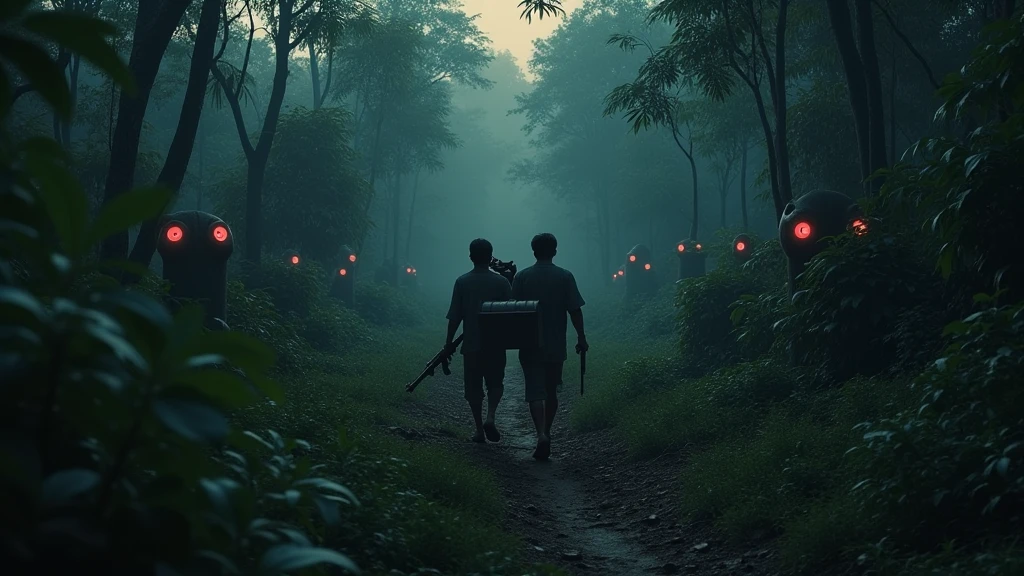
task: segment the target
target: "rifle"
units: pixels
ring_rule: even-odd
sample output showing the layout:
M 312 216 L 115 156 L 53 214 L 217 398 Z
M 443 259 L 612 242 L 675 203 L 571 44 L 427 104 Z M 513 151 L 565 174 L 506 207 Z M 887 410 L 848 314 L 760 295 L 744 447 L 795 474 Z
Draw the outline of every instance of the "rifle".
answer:
M 490 269 L 506 278 L 511 285 L 517 272 L 517 267 L 513 261 L 505 262 L 492 257 L 489 267 Z
M 417 378 L 406 386 L 406 390 L 411 393 L 427 376 L 433 376 L 436 368 L 440 365 L 444 375 L 450 375 L 451 371 L 449 365 L 452 355 L 463 340 L 464 335 L 460 334 L 453 342 L 451 348 L 451 353 L 446 354 L 447 349 L 443 348 L 427 363 L 425 369 L 421 372 Z

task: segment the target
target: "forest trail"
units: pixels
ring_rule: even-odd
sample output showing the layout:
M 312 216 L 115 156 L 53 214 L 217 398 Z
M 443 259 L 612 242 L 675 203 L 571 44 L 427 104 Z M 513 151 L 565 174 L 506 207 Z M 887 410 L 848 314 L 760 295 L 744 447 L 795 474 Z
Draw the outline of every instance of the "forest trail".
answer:
M 439 375 L 423 384 L 432 387 L 424 402 L 408 403 L 407 410 L 421 422 L 432 422 L 430 429 L 414 431 L 392 430 L 410 439 L 445 444 L 449 449 L 462 453 L 494 474 L 508 502 L 503 528 L 524 539 L 523 557 L 530 561 L 555 565 L 575 575 L 724 574 L 769 574 L 769 551 L 748 549 L 739 553 L 715 539 L 709 526 L 681 522 L 678 510 L 678 477 L 681 455 L 670 455 L 643 462 L 628 461 L 624 445 L 616 441 L 611 431 L 575 434 L 570 431 L 568 421 L 573 401 L 578 398 L 578 361 L 573 357 L 566 362 L 560 410 L 552 432 L 552 458 L 547 462 L 534 461 L 535 433 L 524 398 L 523 375 L 515 354 L 510 352 L 503 398 L 496 422 L 502 435 L 500 443 L 475 444 L 469 441 L 473 421 L 463 395 L 461 358 L 454 361 L 451 376 Z

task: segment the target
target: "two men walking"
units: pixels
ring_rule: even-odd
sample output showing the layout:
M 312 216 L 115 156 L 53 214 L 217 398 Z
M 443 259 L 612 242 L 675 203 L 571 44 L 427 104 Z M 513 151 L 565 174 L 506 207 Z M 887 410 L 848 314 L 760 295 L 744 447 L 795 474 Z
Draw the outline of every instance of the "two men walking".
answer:
M 542 338 L 540 348 L 519 351 L 519 357 L 524 375 L 527 402 L 536 429 L 537 443 L 533 457 L 545 461 L 551 454 L 551 427 L 558 409 L 557 391 L 562 383 L 562 371 L 566 356 L 567 315 L 577 334 L 576 353 L 586 352 L 589 347 L 585 337 L 582 310 L 584 302 L 572 273 L 554 264 L 553 259 L 557 252 L 557 239 L 546 232 L 534 237 L 531 244 L 537 263 L 517 273 L 510 287 L 506 279 L 488 268 L 493 250 L 490 243 L 480 238 L 470 243 L 470 257 L 474 264 L 474 269 L 456 280 L 448 316 L 449 323 L 445 347 L 448 352 L 454 353 L 452 342 L 459 324 L 463 324 L 464 339 L 462 348 L 465 370 L 465 396 L 471 407 L 476 425 L 475 442 L 498 441 L 501 437 L 494 423 L 494 416 L 503 393 L 503 379 L 506 362 L 504 350 L 481 350 L 478 318 L 482 302 L 500 300 L 539 300 L 542 325 Z M 487 420 L 482 418 L 483 382 L 487 386 L 488 409 Z

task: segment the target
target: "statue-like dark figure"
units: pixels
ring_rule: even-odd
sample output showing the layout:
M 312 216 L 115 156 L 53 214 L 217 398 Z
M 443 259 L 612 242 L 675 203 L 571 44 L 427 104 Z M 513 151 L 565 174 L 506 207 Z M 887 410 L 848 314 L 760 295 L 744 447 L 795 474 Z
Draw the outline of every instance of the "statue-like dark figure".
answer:
M 354 306 L 354 292 L 355 276 L 357 257 L 354 251 L 349 246 L 343 246 L 341 250 L 341 263 L 334 269 L 330 292 L 331 296 L 337 298 L 350 307 Z
M 656 291 L 656 280 L 652 263 L 650 250 L 645 245 L 636 245 L 627 255 L 625 275 L 627 299 L 640 294 L 650 294 Z
M 678 243 L 676 247 L 676 252 L 679 259 L 679 271 L 678 280 L 682 280 L 693 277 L 704 276 L 706 269 L 706 255 L 703 251 L 703 247 L 701 243 L 691 239 L 687 239 Z
M 826 246 L 820 242 L 823 238 L 840 235 L 851 228 L 859 235 L 867 232 L 867 224 L 856 202 L 848 196 L 839 192 L 822 190 L 808 193 L 787 204 L 784 209 L 779 228 L 780 242 L 789 263 L 789 283 L 791 297 L 795 292 L 796 278 L 803 270 L 807 262 Z
M 287 265 L 292 266 L 299 266 L 302 260 L 299 253 L 294 250 L 286 250 L 284 253 L 284 261 Z
M 741 234 L 734 238 L 732 245 L 732 250 L 734 259 L 742 264 L 749 261 L 752 255 L 753 247 L 752 240 L 747 234 Z
M 170 283 L 170 296 L 175 299 L 195 300 L 202 304 L 206 312 L 206 325 L 212 329 L 226 329 L 226 294 L 227 262 L 233 251 L 233 236 L 227 224 L 217 216 L 198 211 L 183 211 L 166 215 L 161 218 L 157 248 L 163 263 L 163 278 Z

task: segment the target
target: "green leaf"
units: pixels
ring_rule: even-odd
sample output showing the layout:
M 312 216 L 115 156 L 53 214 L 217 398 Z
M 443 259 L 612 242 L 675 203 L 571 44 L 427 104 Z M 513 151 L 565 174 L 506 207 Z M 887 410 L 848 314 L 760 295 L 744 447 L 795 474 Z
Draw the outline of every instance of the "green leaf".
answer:
M 293 483 L 293 487 L 302 488 L 309 487 L 316 488 L 323 491 L 332 491 L 344 495 L 352 503 L 358 505 L 359 501 L 353 492 L 347 488 L 335 482 L 322 478 L 306 478 Z
M 130 69 L 106 39 L 117 35 L 118 31 L 114 25 L 94 17 L 67 11 L 39 11 L 27 16 L 23 22 L 24 28 L 57 44 L 79 55 L 105 73 L 129 95 L 134 95 L 136 88 L 133 76 Z
M 294 544 L 283 544 L 268 549 L 260 561 L 260 572 L 268 574 L 279 574 L 285 572 L 289 572 L 321 564 L 330 564 L 356 574 L 361 573 L 355 563 L 346 556 L 332 550 L 322 548 L 302 546 Z
M 137 188 L 120 195 L 103 208 L 90 229 L 87 240 L 90 246 L 94 245 L 111 235 L 127 230 L 132 226 L 139 224 L 146 220 L 158 217 L 170 203 L 173 197 L 173 192 L 165 187 L 155 187 Z
M 156 415 L 165 426 L 186 440 L 197 442 L 219 442 L 227 436 L 229 429 L 227 418 L 221 412 L 206 404 L 191 400 L 171 398 L 157 399 L 153 405 L 153 410 Z
M 162 330 L 168 329 L 172 324 L 172 317 L 164 306 L 146 294 L 124 290 L 115 291 L 103 292 L 94 295 L 94 301 L 128 311 Z
M 228 408 L 237 408 L 245 406 L 251 403 L 255 397 L 253 390 L 236 375 L 229 371 L 221 369 L 203 369 L 199 370 L 188 370 L 175 379 L 174 383 L 200 392 L 208 397 L 220 401 Z
M 33 42 L 6 34 L 0 33 L 0 54 L 3 54 L 5 60 L 9 60 L 47 103 L 51 105 L 60 118 L 69 119 L 72 112 L 72 99 L 66 79 L 61 69 L 45 50 Z
M 275 356 L 273 350 L 264 343 L 255 338 L 238 332 L 224 331 L 206 333 L 204 340 L 204 351 L 222 355 L 233 365 L 239 367 L 251 376 L 258 376 L 263 374 L 273 366 Z
M 83 254 L 88 247 L 84 242 L 84 232 L 89 212 L 88 200 L 78 180 L 67 167 L 68 158 L 65 152 L 54 140 L 43 138 L 30 138 L 21 143 L 27 170 L 38 184 L 38 190 L 48 214 L 66 253 L 73 258 Z
M 43 481 L 41 491 L 42 502 L 46 505 L 50 506 L 62 504 L 95 488 L 100 483 L 100 476 L 97 472 L 87 469 L 68 469 L 59 471 L 49 476 Z

